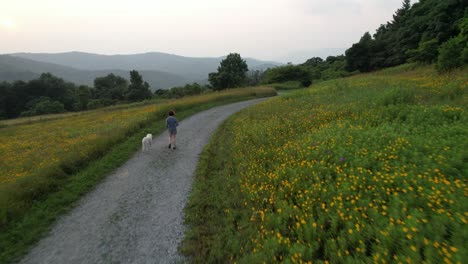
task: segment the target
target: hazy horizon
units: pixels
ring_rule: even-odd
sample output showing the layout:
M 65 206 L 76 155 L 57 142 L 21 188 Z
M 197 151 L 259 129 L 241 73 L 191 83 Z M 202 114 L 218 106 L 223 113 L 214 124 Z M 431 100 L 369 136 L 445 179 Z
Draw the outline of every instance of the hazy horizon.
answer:
M 136 1 L 83 0 L 79 2 L 64 0 L 46 0 L 42 1 L 19 0 L 3 4 L 0 13 L 0 37 L 2 41 L 0 53 L 4 54 L 21 52 L 34 53 L 56 53 L 76 51 L 106 55 L 119 55 L 153 52 L 167 53 L 187 57 L 222 57 L 231 52 L 240 53 L 242 57 L 271 61 L 300 63 L 313 56 L 337 55 L 356 42 L 366 31 L 373 32 L 381 25 L 390 20 L 397 9 L 401 7 L 403 0 L 331 0 L 327 1 L 303 0 L 260 0 L 252 3 L 246 0 L 230 1 L 201 0 L 197 1 L 181 0 L 168 2 L 144 0 Z

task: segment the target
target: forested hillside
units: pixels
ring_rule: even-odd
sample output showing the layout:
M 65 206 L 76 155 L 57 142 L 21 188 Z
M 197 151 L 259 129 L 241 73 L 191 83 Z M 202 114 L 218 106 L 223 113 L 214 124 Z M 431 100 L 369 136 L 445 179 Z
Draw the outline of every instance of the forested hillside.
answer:
M 367 31 L 359 41 L 346 51 L 347 69 L 351 71 L 357 70 L 364 72 L 399 65 L 411 61 L 430 63 L 437 62 L 442 63 L 439 57 L 452 48 L 454 53 L 450 60 L 458 61 L 457 65 L 466 64 L 468 59 L 468 49 L 467 45 L 468 31 L 468 2 L 463 0 L 423 0 L 411 5 L 409 0 L 404 0 L 402 7 L 396 11 L 391 21 L 381 25 L 372 37 Z M 456 47 L 450 47 L 456 42 Z M 444 70 L 444 65 L 439 66 Z
M 299 65 L 288 65 L 267 70 L 261 82 L 270 84 L 286 82 L 296 82 L 280 88 L 294 88 L 305 87 L 314 81 L 331 79 L 339 77 L 345 77 L 355 73 L 372 71 L 411 62 L 426 64 L 435 63 L 439 72 L 445 72 L 468 64 L 468 2 L 463 0 L 422 0 L 411 5 L 409 0 L 404 0 L 402 7 L 395 12 L 392 20 L 380 26 L 372 36 L 369 32 L 365 32 L 359 41 L 346 50 L 345 55 L 341 56 L 330 56 L 325 59 L 314 57 Z

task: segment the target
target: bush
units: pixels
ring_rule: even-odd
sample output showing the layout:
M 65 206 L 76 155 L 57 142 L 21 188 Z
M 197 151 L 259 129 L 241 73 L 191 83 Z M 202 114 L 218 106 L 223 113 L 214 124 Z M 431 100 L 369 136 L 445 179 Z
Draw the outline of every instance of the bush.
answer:
M 270 69 L 265 72 L 265 76 L 263 80 L 264 83 L 278 83 L 290 81 L 300 81 L 303 85 L 307 83 L 310 79 L 309 73 L 305 67 L 292 65 L 288 65 L 284 66 L 278 67 Z
M 203 86 L 197 83 L 192 83 L 194 84 L 187 84 L 184 86 L 176 87 L 170 88 L 172 89 L 166 90 L 160 89 L 156 90 L 154 94 L 159 97 L 166 98 L 181 98 L 185 96 L 190 96 L 202 94 L 210 90 L 210 89 L 207 85 L 203 85 Z
M 464 52 L 464 48 L 461 41 L 459 37 L 453 38 L 442 44 L 439 50 L 439 54 L 436 67 L 439 72 L 445 72 L 455 68 L 459 67 L 463 64 L 462 57 L 462 53 Z
M 437 60 L 439 44 L 437 39 L 430 39 L 432 40 L 421 42 L 420 41 L 419 46 L 417 49 L 409 50 L 408 50 L 407 54 L 409 57 L 411 62 L 420 62 L 429 64 L 434 62 Z
M 47 97 L 41 97 L 33 102 L 30 107 L 30 109 L 21 113 L 21 116 L 30 116 L 46 114 L 60 113 L 65 112 L 64 104 L 58 101 L 54 101 L 51 99 Z
M 464 48 L 462 54 L 462 58 L 463 64 L 466 64 L 464 65 L 468 64 L 468 46 Z

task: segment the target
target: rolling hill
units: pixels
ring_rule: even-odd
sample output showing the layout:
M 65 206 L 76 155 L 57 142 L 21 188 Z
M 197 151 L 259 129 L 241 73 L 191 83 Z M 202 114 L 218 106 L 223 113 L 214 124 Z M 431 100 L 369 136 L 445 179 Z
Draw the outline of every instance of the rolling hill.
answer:
M 129 70 L 122 69 L 92 70 L 84 70 L 62 65 L 37 61 L 8 55 L 0 55 L 0 81 L 9 81 L 22 80 L 26 81 L 37 78 L 44 72 L 49 72 L 59 77 L 77 84 L 92 85 L 95 78 L 98 77 L 113 73 L 129 79 Z M 140 73 L 143 77 L 150 85 L 152 90 L 169 88 L 171 87 L 183 85 L 196 80 L 185 78 L 179 75 L 155 70 L 141 70 Z
M 202 82 L 207 79 L 208 74 L 217 70 L 220 62 L 224 57 L 214 58 L 205 58 L 185 57 L 171 54 L 155 52 L 129 55 L 103 55 L 79 52 L 68 52 L 64 53 L 20 53 L 8 54 L 11 56 L 45 63 L 64 66 L 76 70 L 84 71 L 88 73 L 93 72 L 109 72 L 109 69 L 128 71 L 135 69 L 141 72 L 145 79 L 147 79 L 152 87 L 165 88 L 192 82 Z M 258 60 L 250 58 L 245 58 L 250 70 L 264 69 L 280 65 L 280 63 Z M 150 78 L 156 82 L 152 84 Z M 161 84 L 155 85 L 159 80 Z M 150 74 L 156 74 L 153 78 Z M 181 80 L 172 80 L 176 78 Z M 117 73 L 113 70 L 111 72 Z M 60 77 L 67 78 L 59 75 Z

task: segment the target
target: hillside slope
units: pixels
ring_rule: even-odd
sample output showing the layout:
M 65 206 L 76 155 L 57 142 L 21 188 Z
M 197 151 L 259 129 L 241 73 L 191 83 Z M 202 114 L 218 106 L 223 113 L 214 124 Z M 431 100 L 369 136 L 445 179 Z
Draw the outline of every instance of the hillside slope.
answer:
M 306 263 L 310 262 L 327 263 L 463 263 L 468 256 L 466 224 L 468 207 L 467 187 L 468 109 L 468 68 L 439 76 L 432 67 L 416 68 L 411 64 L 379 72 L 323 82 L 297 92 L 289 93 L 244 111 L 234 117 L 217 133 L 202 157 L 187 210 L 187 228 L 184 251 L 195 262 L 220 263 L 227 262 L 248 263 L 277 262 Z

